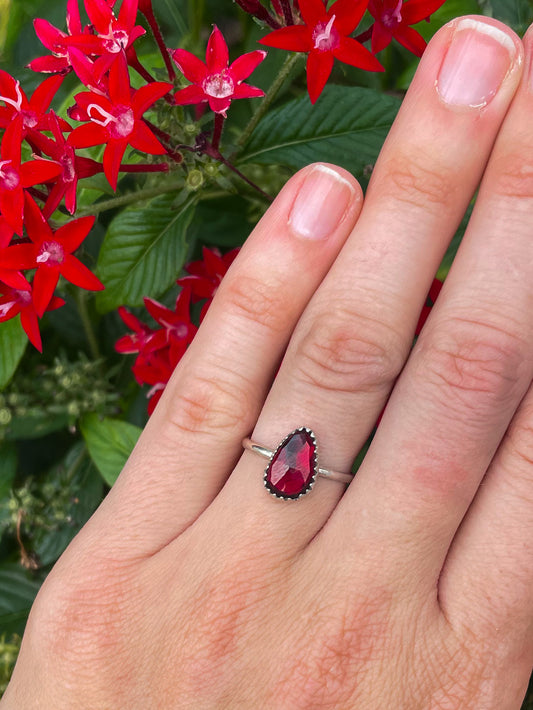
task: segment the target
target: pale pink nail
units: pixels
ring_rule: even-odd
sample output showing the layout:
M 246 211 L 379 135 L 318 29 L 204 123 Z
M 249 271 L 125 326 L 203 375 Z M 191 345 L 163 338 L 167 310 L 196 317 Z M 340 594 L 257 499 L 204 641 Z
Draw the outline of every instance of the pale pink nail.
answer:
M 354 194 L 354 188 L 349 182 L 333 169 L 325 165 L 317 165 L 310 171 L 299 190 L 289 216 L 289 224 L 296 235 L 302 238 L 314 240 L 323 240 L 333 233 L 341 221 L 349 206 Z
M 437 81 L 437 90 L 444 102 L 453 105 L 479 108 L 487 105 L 498 91 L 510 69 L 516 54 L 515 44 L 507 33 L 493 25 L 470 18 L 464 18 L 458 22 L 451 42 L 441 67 Z

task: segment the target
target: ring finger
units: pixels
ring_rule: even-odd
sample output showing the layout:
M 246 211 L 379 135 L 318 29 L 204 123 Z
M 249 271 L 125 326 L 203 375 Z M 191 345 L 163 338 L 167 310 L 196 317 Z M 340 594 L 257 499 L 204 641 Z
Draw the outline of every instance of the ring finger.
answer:
M 501 23 L 485 18 L 459 18 L 442 29 L 430 43 L 375 168 L 362 213 L 351 236 L 300 321 L 251 438 L 271 450 L 292 430 L 303 425 L 316 431 L 322 466 L 341 471 L 349 470 L 353 458 L 365 442 L 408 355 L 417 319 L 435 272 L 479 182 L 499 128 L 520 79 L 522 51 L 520 40 Z M 304 546 L 324 523 L 344 491 L 343 484 L 318 479 L 313 492 L 294 505 L 267 496 L 261 481 L 264 462 L 246 451 L 222 493 L 207 512 L 207 525 L 226 526 L 230 519 L 234 527 L 239 514 L 245 527 L 259 520 L 281 539 L 282 549 Z M 248 502 L 236 513 L 236 500 Z

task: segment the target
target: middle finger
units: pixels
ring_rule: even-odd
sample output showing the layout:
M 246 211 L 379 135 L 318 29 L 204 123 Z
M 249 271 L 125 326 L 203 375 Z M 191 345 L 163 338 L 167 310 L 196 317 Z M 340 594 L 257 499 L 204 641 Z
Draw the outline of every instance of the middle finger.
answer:
M 520 79 L 522 58 L 521 41 L 505 26 L 488 18 L 457 19 L 438 32 L 428 47 L 374 171 L 362 213 L 356 228 L 299 322 L 279 372 L 251 438 L 273 450 L 289 431 L 305 425 L 317 434 L 321 466 L 348 472 L 354 457 L 367 438 L 408 355 L 417 319 L 434 274 L 479 182 L 499 128 Z M 267 496 L 261 480 L 264 462 L 246 451 L 224 489 L 206 514 L 215 526 L 237 523 L 235 500 L 247 500 L 247 506 L 239 508 L 243 526 L 256 525 L 259 519 L 281 538 L 284 551 L 304 546 L 324 523 L 344 491 L 344 485 L 319 479 L 313 492 L 296 505 Z

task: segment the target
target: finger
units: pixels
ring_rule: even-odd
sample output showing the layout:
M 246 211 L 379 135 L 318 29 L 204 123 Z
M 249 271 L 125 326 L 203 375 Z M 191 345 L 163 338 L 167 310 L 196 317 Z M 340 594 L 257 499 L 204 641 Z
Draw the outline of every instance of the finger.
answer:
M 307 302 L 324 276 L 354 224 L 360 210 L 362 195 L 356 180 L 343 169 L 325 164 L 318 164 L 304 169 L 290 180 L 249 238 L 225 277 L 194 341 L 179 364 L 134 452 L 107 500 L 101 514 L 113 519 L 125 546 L 135 537 L 135 552 L 150 551 L 165 544 L 196 519 L 221 488 L 241 451 L 241 440 L 253 426 L 294 326 Z
M 500 24 L 484 18 L 481 25 L 467 18 L 445 27 L 431 42 L 376 166 L 361 216 L 351 237 L 301 319 L 253 434 L 253 439 L 272 450 L 292 429 L 307 425 L 317 434 L 321 466 L 346 472 L 368 436 L 409 351 L 418 316 L 438 265 L 479 181 L 495 137 L 518 81 L 521 46 L 518 39 Z M 345 489 L 343 485 L 319 478 L 312 492 L 293 505 L 266 496 L 261 480 L 264 463 L 247 452 L 213 508 L 213 516 L 235 521 L 237 501 L 244 499 L 251 510 L 248 521 L 259 519 L 284 536 L 281 548 L 304 546 L 326 520 Z M 464 77 L 471 80 L 471 96 L 465 96 Z M 453 70 L 442 60 L 448 50 Z M 467 50 L 474 53 L 474 67 Z
M 372 532 L 375 538 L 392 541 L 388 546 L 391 572 L 417 593 L 437 592 L 437 582 L 451 543 L 515 411 L 533 378 L 533 242 L 531 238 L 533 202 L 527 195 L 532 179 L 524 180 L 532 166 L 533 132 L 529 124 L 531 103 L 525 79 L 503 125 L 482 182 L 475 208 L 459 251 L 433 311 L 395 387 L 375 437 L 352 490 L 339 507 L 336 523 L 352 528 L 356 542 Z
M 533 614 L 533 429 L 533 387 L 530 387 L 512 421 L 454 541 L 440 583 L 440 599 L 450 617 L 470 626 L 477 624 L 489 625 L 493 629 L 503 628 L 530 645 Z M 533 28 L 524 37 L 526 52 L 526 68 L 523 81 L 498 140 L 484 189 L 491 195 L 491 212 L 509 217 L 506 226 L 507 243 L 502 243 L 506 261 L 500 264 L 500 269 L 522 289 L 514 305 L 514 319 L 522 317 L 526 326 L 521 338 L 528 338 L 533 304 L 533 294 L 528 285 L 532 274 L 510 271 L 513 261 L 527 262 L 533 255 L 532 239 L 533 207 L 533 127 L 531 123 L 533 108 Z M 526 354 L 526 361 L 531 369 L 531 348 Z M 533 653 L 531 647 L 528 657 L 530 671 Z

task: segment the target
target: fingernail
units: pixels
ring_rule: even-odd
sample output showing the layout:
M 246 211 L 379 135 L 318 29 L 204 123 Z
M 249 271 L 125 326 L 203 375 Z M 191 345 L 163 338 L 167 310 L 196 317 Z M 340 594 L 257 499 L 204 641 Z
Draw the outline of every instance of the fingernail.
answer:
M 309 173 L 300 188 L 293 205 L 289 217 L 289 224 L 296 235 L 302 238 L 314 240 L 323 240 L 333 233 L 347 211 L 354 194 L 354 189 L 350 183 L 333 169 L 323 165 L 317 165 Z
M 516 54 L 516 47 L 510 36 L 502 30 L 492 25 L 470 18 L 464 18 L 458 22 L 437 79 L 437 90 L 444 102 L 453 105 L 475 107 L 479 108 L 488 104 L 498 91 L 511 66 Z

